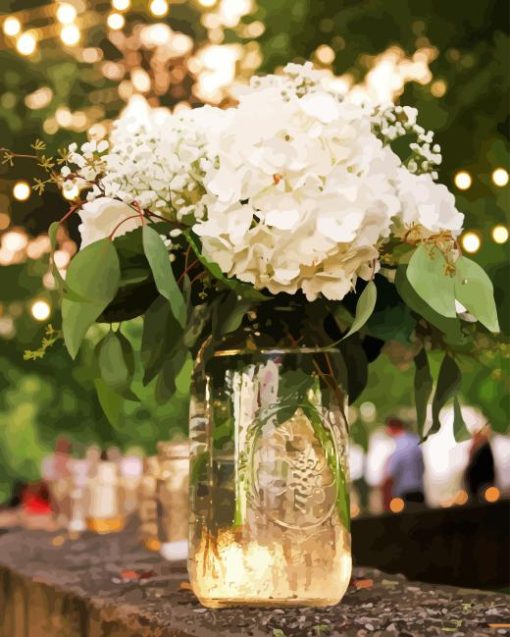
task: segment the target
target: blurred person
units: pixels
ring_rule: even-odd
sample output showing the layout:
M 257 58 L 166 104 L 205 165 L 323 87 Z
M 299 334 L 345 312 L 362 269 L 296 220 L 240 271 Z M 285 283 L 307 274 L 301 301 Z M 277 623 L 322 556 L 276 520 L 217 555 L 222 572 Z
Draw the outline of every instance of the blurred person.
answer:
M 400 498 L 407 503 L 423 504 L 425 502 L 423 482 L 424 468 L 423 456 L 418 435 L 407 430 L 403 422 L 397 418 L 389 417 L 386 422 L 386 432 L 395 440 L 395 450 L 389 458 L 385 468 L 386 476 L 382 486 L 384 500 L 389 509 L 389 501 L 393 498 Z
M 464 477 L 466 488 L 470 496 L 475 498 L 481 496 L 487 487 L 494 485 L 495 481 L 495 466 L 493 453 L 490 444 L 490 429 L 487 424 L 473 436 L 470 450 L 468 463 Z

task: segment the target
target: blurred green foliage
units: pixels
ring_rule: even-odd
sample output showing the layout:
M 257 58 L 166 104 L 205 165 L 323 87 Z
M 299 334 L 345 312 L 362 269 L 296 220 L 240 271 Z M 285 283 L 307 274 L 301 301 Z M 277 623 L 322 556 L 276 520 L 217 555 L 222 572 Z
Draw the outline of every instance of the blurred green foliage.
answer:
M 508 165 L 509 13 L 508 0 L 465 1 L 349 0 L 257 0 L 257 10 L 243 19 L 244 23 L 262 21 L 265 29 L 257 39 L 261 52 L 262 70 L 270 72 L 290 61 L 316 60 L 317 47 L 327 44 L 334 52 L 333 69 L 337 75 L 348 73 L 356 83 L 362 81 L 373 64 L 374 57 L 397 45 L 408 58 L 423 48 L 434 47 L 438 53 L 430 63 L 431 83 L 406 82 L 400 102 L 418 107 L 424 127 L 435 129 L 445 157 L 439 178 L 452 189 L 454 173 L 463 168 L 472 174 L 473 186 L 457 197 L 459 208 L 466 213 L 466 227 L 478 231 L 483 243 L 475 259 L 488 270 L 495 284 L 501 327 L 509 334 L 508 243 L 499 246 L 491 240 L 491 228 L 497 223 L 508 224 L 509 187 L 497 188 L 489 178 L 494 168 Z M 78 451 L 91 441 L 127 447 L 135 443 L 151 452 L 157 439 L 167 438 L 173 429 L 185 429 L 187 420 L 185 396 L 178 393 L 166 406 L 155 406 L 150 389 L 134 384 L 142 403 L 130 403 L 114 426 L 106 420 L 95 396 L 89 344 L 74 365 L 59 342 L 42 360 L 23 362 L 22 350 L 37 348 L 45 328 L 28 315 L 29 301 L 41 293 L 55 306 L 56 300 L 40 284 L 47 264 L 30 260 L 25 263 L 0 268 L 0 302 L 5 306 L 17 306 L 16 339 L 0 341 L 0 501 L 9 494 L 13 481 L 37 478 L 40 459 L 50 450 L 58 433 L 67 432 Z M 46 43 L 38 60 L 24 58 L 5 45 L 0 52 L 0 146 L 24 152 L 37 136 L 46 139 L 50 152 L 85 135 L 60 128 L 52 136 L 43 131 L 43 122 L 62 105 L 72 110 L 97 107 L 106 119 L 115 117 L 122 106 L 115 83 L 101 73 L 99 65 L 81 63 L 55 39 Z M 496 428 L 503 430 L 508 421 L 508 360 L 489 350 L 479 361 L 467 358 L 462 388 L 465 400 L 480 407 Z M 369 386 L 357 403 L 372 400 L 383 417 L 399 406 L 412 406 L 412 364 L 395 366 L 388 356 L 380 357 L 370 371 Z M 11 225 L 21 225 L 34 235 L 45 231 L 52 220 L 62 217 L 67 205 L 50 191 L 41 197 L 33 193 L 28 202 L 10 201 Z M 194 2 L 173 5 L 165 22 L 203 43 L 207 36 Z M 33 164 L 21 161 L 12 168 L 0 165 L 0 213 L 15 179 L 34 176 Z M 102 48 L 106 60 L 119 60 L 122 54 L 106 39 L 104 23 L 87 30 L 87 45 Z M 50 103 L 37 110 L 28 108 L 24 97 L 44 85 L 52 88 Z M 32 0 L 8 0 L 0 3 L 2 14 L 46 4 Z M 150 19 L 135 1 L 129 21 Z M 233 28 L 225 32 L 225 42 L 248 42 Z M 435 81 L 443 82 L 444 94 L 434 97 L 432 88 Z M 140 338 L 138 324 L 126 326 L 130 338 Z M 170 94 L 159 101 L 170 105 L 179 100 Z M 76 224 L 70 223 L 71 236 L 76 237 Z M 58 326 L 57 316 L 49 319 Z

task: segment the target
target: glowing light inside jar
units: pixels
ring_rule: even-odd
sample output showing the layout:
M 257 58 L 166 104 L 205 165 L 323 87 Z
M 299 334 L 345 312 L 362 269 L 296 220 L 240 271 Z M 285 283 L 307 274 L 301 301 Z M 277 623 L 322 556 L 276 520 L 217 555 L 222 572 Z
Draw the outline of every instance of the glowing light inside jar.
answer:
M 276 604 L 296 600 L 296 604 L 305 604 L 309 601 L 319 605 L 335 604 L 348 586 L 351 570 L 351 557 L 347 534 L 342 531 L 342 540 L 333 546 L 327 542 L 323 544 L 323 537 L 319 534 L 312 547 L 309 543 L 302 547 L 292 546 L 288 539 L 282 543 L 274 542 L 269 547 L 254 541 L 244 542 L 235 540 L 231 531 L 224 531 L 219 534 L 216 546 L 211 549 L 211 542 L 203 538 L 195 557 L 194 590 L 201 602 L 210 607 L 217 607 L 230 602 L 252 604 Z M 303 570 L 303 564 L 297 557 L 301 550 L 308 566 Z

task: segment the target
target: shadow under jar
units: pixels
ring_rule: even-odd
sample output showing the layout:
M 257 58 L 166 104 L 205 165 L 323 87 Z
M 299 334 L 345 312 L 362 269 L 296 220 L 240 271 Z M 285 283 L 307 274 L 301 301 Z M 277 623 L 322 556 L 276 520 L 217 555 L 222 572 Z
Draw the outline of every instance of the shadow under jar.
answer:
M 193 379 L 190 424 L 191 452 L 190 477 L 190 550 L 188 568 L 193 591 L 204 606 L 215 608 L 244 605 L 271 606 L 299 605 L 326 606 L 338 603 L 347 589 L 351 572 L 348 484 L 346 460 L 348 434 L 345 416 L 347 401 L 335 370 L 343 369 L 343 361 L 338 350 L 318 347 L 298 347 L 291 336 L 292 347 L 268 347 L 254 328 L 244 328 L 241 338 L 230 338 L 213 347 L 211 340 L 205 343 L 197 360 Z

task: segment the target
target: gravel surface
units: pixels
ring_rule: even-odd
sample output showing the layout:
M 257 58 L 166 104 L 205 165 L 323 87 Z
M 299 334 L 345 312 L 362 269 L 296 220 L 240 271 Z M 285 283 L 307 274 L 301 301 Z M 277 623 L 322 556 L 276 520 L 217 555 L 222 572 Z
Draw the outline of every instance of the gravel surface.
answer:
M 341 604 L 325 609 L 227 609 L 211 611 L 201 607 L 189 589 L 185 564 L 171 565 L 138 546 L 134 530 L 103 537 L 86 534 L 78 538 L 55 532 L 15 530 L 0 536 L 0 637 L 196 637 L 229 636 L 273 637 L 392 636 L 409 637 L 431 635 L 454 637 L 510 636 L 510 596 L 467 589 L 411 582 L 399 575 L 389 575 L 372 569 L 356 568 L 351 585 Z

